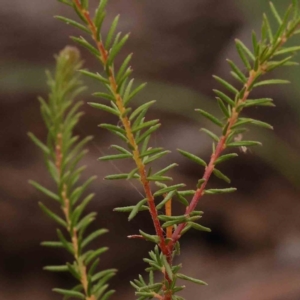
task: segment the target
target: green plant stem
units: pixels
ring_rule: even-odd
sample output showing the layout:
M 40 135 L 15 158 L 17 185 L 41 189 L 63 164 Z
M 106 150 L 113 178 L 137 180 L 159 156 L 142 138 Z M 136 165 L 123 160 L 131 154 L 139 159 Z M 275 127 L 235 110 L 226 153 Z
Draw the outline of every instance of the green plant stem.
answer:
M 151 190 L 150 183 L 147 178 L 146 167 L 141 158 L 139 149 L 131 129 L 131 125 L 130 121 L 127 116 L 124 116 L 126 109 L 124 105 L 123 100 L 119 93 L 117 91 L 118 87 L 116 81 L 112 68 L 108 66 L 109 54 L 97 34 L 97 30 L 96 26 L 94 22 L 91 18 L 89 12 L 83 8 L 79 0 L 73 0 L 73 2 L 81 13 L 84 18 L 85 19 L 92 34 L 92 37 L 96 45 L 100 55 L 100 59 L 106 72 L 107 72 L 109 79 L 110 86 L 112 91 L 118 108 L 120 112 L 121 117 L 120 118 L 126 132 L 127 137 L 133 152 L 133 158 L 138 169 L 140 176 L 140 180 L 143 186 L 144 191 L 147 198 L 149 209 L 157 236 L 159 237 L 159 246 L 163 254 L 170 260 L 171 253 L 167 246 L 162 228 L 160 222 L 158 218 L 158 213 L 155 205 L 154 198 L 153 194 Z M 166 273 L 164 278 L 171 284 L 171 281 Z M 171 300 L 171 295 L 166 295 L 165 300 Z M 168 291 L 165 292 L 168 294 Z
M 71 213 L 70 201 L 67 194 L 68 188 L 66 184 L 63 184 L 63 187 L 61 195 L 63 205 L 62 209 L 67 223 L 67 227 L 72 243 L 74 253 L 74 257 L 77 263 L 79 269 L 80 279 L 85 295 L 85 300 L 97 300 L 94 294 L 89 296 L 88 289 L 87 268 L 83 261 L 80 258 L 79 247 L 78 236 L 76 228 L 73 228 L 70 217 Z M 55 145 L 56 153 L 56 159 L 55 164 L 61 180 L 62 171 L 62 167 L 63 155 L 62 151 L 63 147 L 62 140 L 62 133 L 58 133 L 56 141 L 56 147 Z

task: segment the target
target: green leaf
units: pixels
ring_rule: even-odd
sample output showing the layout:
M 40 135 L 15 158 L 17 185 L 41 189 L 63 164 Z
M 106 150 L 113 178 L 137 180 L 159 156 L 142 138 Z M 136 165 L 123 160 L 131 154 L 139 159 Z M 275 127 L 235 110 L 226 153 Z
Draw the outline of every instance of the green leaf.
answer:
M 85 261 L 86 264 L 88 264 L 94 259 L 107 251 L 108 251 L 109 248 L 107 247 L 102 247 L 96 250 L 93 250 L 90 254 L 86 256 Z
M 73 255 L 74 253 L 73 245 L 67 241 L 62 232 L 60 231 L 62 230 L 57 229 L 57 234 L 59 239 L 63 245 L 63 247 Z
M 139 230 L 139 232 L 143 237 L 144 239 L 148 241 L 153 242 L 156 244 L 160 243 L 159 242 L 159 237 L 156 235 L 150 235 L 146 233 L 141 230 Z
M 110 124 L 100 124 L 99 127 L 106 129 L 113 133 L 117 135 L 123 140 L 126 142 L 127 142 L 127 140 L 126 133 L 124 129 L 118 126 Z
M 269 98 L 263 98 L 261 99 L 254 99 L 256 100 L 248 99 L 243 105 L 243 107 L 260 106 L 270 106 L 274 107 L 275 105 L 273 103 L 273 99 Z
M 183 215 L 182 219 L 179 219 L 165 222 L 162 226 L 162 228 L 166 228 L 171 226 L 178 225 L 185 222 L 186 221 Z
M 100 109 L 115 115 L 118 116 L 120 116 L 120 112 L 106 105 L 101 104 L 97 103 L 89 102 L 88 104 L 94 108 Z
M 149 164 L 149 163 L 154 161 L 164 156 L 165 155 L 170 153 L 172 151 L 165 150 L 167 151 L 162 151 L 159 153 L 152 156 L 147 157 L 144 161 L 145 166 L 146 165 Z
M 79 70 L 80 73 L 93 79 L 95 79 L 103 83 L 104 84 L 110 83 L 109 82 L 109 81 L 101 75 L 98 73 L 93 73 L 86 70 Z
M 176 193 L 176 190 L 172 190 L 174 191 L 170 191 L 164 198 L 156 207 L 157 211 L 158 210 L 162 209 L 167 202 L 171 199 L 173 198 Z
M 150 106 L 156 102 L 156 100 L 151 100 L 153 101 L 150 101 L 140 106 L 135 110 L 132 113 L 129 118 L 130 120 L 131 121 L 141 113 L 141 112 L 146 111 L 147 111 Z
M 245 147 L 252 146 L 257 146 L 257 145 L 261 146 L 262 144 L 260 142 L 256 141 L 236 141 L 238 142 L 234 142 L 227 144 L 227 147 L 238 147 L 247 146 Z
M 47 155 L 50 155 L 50 149 L 37 138 L 34 134 L 30 133 L 28 133 L 28 135 L 33 142 Z
M 72 40 L 77 43 L 84 47 L 88 50 L 94 55 L 98 57 L 99 57 L 99 53 L 98 50 L 89 43 L 82 37 L 79 38 L 75 37 L 71 37 Z
M 235 192 L 236 190 L 236 188 L 225 188 L 223 189 L 213 189 L 205 190 L 205 194 L 217 194 L 228 193 Z
M 83 248 L 89 244 L 90 242 L 104 234 L 108 232 L 108 230 L 106 229 L 100 229 L 92 233 L 82 241 L 81 247 Z
M 88 226 L 95 220 L 97 214 L 96 212 L 92 212 L 90 213 L 81 219 L 78 224 L 77 224 L 75 228 L 76 228 L 77 232 L 78 231 L 85 229 Z
M 133 208 L 128 218 L 128 221 L 131 221 L 138 213 L 144 205 L 145 204 L 146 204 L 148 199 L 146 198 L 142 200 L 137 203 Z
M 246 76 L 244 75 L 242 71 L 240 71 L 240 70 L 234 62 L 228 59 L 227 60 L 227 61 L 229 64 L 234 73 L 239 77 L 241 81 L 245 83 L 247 80 Z
M 188 281 L 201 285 L 206 285 L 208 284 L 203 281 L 190 277 L 180 273 L 178 273 L 177 272 L 176 277 L 181 279 L 184 280 Z
M 252 124 L 257 126 L 273 130 L 273 126 L 269 124 L 268 123 L 253 119 L 244 118 L 240 118 L 240 122 L 244 122 L 243 121 L 247 122 L 247 121 Z
M 197 223 L 191 222 L 189 222 L 189 225 L 193 226 L 191 227 L 199 231 L 211 232 L 211 229 L 207 227 L 201 225 Z
M 71 19 L 60 16 L 54 16 L 54 18 L 55 18 L 66 23 L 68 25 L 70 25 L 75 27 L 85 32 L 90 33 L 90 30 L 85 26 Z
M 116 101 L 113 95 L 102 92 L 98 92 L 91 94 L 95 97 L 98 97 L 103 99 L 115 102 Z
M 105 44 L 105 48 L 108 49 L 110 45 L 113 38 L 113 36 L 114 34 L 119 21 L 119 17 L 121 16 L 117 15 L 114 19 L 108 33 Z
M 185 184 L 177 184 L 175 185 L 166 187 L 161 189 L 154 193 L 154 197 L 161 195 L 162 195 L 169 192 L 174 190 L 174 191 L 181 187 L 185 187 Z
M 136 132 L 141 130 L 147 127 L 153 126 L 159 122 L 159 119 L 155 119 L 157 120 L 153 120 L 146 122 L 134 127 L 132 127 L 132 133 L 136 133 Z
M 97 36 L 99 37 L 103 22 L 106 15 L 105 8 L 107 4 L 108 0 L 101 0 L 97 9 L 96 10 L 94 21 L 95 24 L 97 28 Z
M 92 282 L 94 282 L 108 275 L 115 275 L 117 271 L 117 269 L 106 269 L 108 270 L 101 271 L 92 276 Z
M 214 169 L 213 172 L 214 175 L 220 179 L 224 180 L 225 182 L 230 183 L 231 181 L 229 178 L 220 171 L 216 169 Z
M 285 32 L 288 28 L 288 24 L 290 15 L 292 10 L 292 6 L 290 5 L 286 11 L 284 16 L 283 17 L 282 22 L 277 31 L 274 37 L 273 45 L 273 49 L 265 56 L 264 55 L 264 60 L 266 60 L 270 58 L 276 51 L 281 44 L 281 38 L 283 34 L 287 37 L 288 37 L 288 31 L 285 35 L 284 30 Z
M 133 211 L 131 210 L 135 208 L 135 206 L 128 206 L 126 207 L 119 207 L 114 209 L 113 211 L 120 212 L 122 212 L 127 213 Z M 140 209 L 140 211 L 143 211 L 148 210 L 150 209 L 146 206 L 142 206 Z
M 187 217 L 185 215 L 179 216 L 171 216 L 163 215 L 159 215 L 158 218 L 159 220 L 164 221 L 174 221 L 183 222 L 187 220 Z
M 68 272 L 69 270 L 70 269 L 66 266 L 65 265 L 61 266 L 47 266 L 43 268 L 43 269 L 47 271 L 58 272 Z
M 171 281 L 173 280 L 173 275 L 172 270 L 168 262 L 167 261 L 166 257 L 165 256 L 164 254 L 162 258 L 164 266 L 167 274 Z
M 205 111 L 201 109 L 196 109 L 194 110 L 198 112 L 202 115 L 211 121 L 218 126 L 221 127 L 223 126 L 222 122 L 220 122 L 217 118 Z
M 179 149 L 177 149 L 178 152 L 187 158 L 201 165 L 202 166 L 206 167 L 207 166 L 206 162 L 197 156 L 186 151 Z
M 141 84 L 130 93 L 131 94 L 127 96 L 127 94 L 124 98 L 124 101 L 125 105 L 128 104 L 129 101 L 138 93 L 143 89 L 146 87 L 147 83 L 143 83 Z
M 161 148 L 150 148 L 152 147 L 148 148 L 148 150 L 144 152 L 141 153 L 143 154 L 140 154 L 140 158 L 142 158 L 152 155 L 162 152 L 165 149 Z
M 232 129 L 234 129 L 240 126 L 246 124 L 250 124 L 248 123 L 255 125 L 269 129 L 273 129 L 273 128 L 270 124 L 257 120 L 249 118 L 240 118 L 238 122 L 234 125 L 233 124 Z
M 188 190 L 184 191 L 179 191 L 178 194 L 185 196 L 189 196 L 194 195 L 196 191 L 194 190 Z
M 58 2 L 62 3 L 69 6 L 73 7 L 73 3 L 71 3 L 67 0 L 58 0 Z
M 229 83 L 223 79 L 219 77 L 214 75 L 213 78 L 215 79 L 228 90 L 235 95 L 236 94 L 238 93 L 238 90 Z
M 132 158 L 132 154 L 128 153 L 130 154 L 123 154 L 111 155 L 103 156 L 99 158 L 98 159 L 98 160 L 103 161 L 107 161 L 121 159 Z
M 104 178 L 107 180 L 114 180 L 123 179 L 127 179 L 129 174 L 127 173 L 123 174 L 119 174 L 109 175 Z M 139 178 L 139 175 L 136 174 L 132 177 L 135 178 Z
M 272 31 L 268 18 L 266 14 L 263 14 L 263 21 L 265 24 L 267 33 L 269 37 L 270 42 L 273 42 L 273 35 Z
M 288 84 L 291 82 L 287 80 L 273 79 L 271 80 L 266 80 L 259 82 L 255 84 L 254 83 L 254 87 L 262 86 L 267 85 L 271 85 L 284 84 Z
M 110 299 L 108 298 L 116 292 L 115 290 L 111 290 L 107 292 L 102 296 L 101 300 L 105 300 Z
M 152 134 L 152 133 L 158 129 L 161 125 L 162 124 L 159 124 L 152 126 L 138 138 L 136 139 L 136 143 L 139 144 L 143 141 L 145 140 L 145 138 Z
M 115 43 L 114 44 L 111 49 L 109 53 L 108 63 L 109 65 L 112 64 L 116 56 L 128 39 L 129 38 L 129 34 L 126 34 L 119 42 Z
M 220 163 L 235 157 L 238 157 L 238 154 L 234 153 L 230 153 L 232 154 L 226 154 L 222 156 L 221 156 L 216 160 L 215 165 L 219 164 Z
M 205 128 L 201 128 L 200 130 L 204 132 L 208 135 L 214 140 L 217 142 L 219 141 L 219 137 L 215 134 L 209 130 Z
M 292 5 L 294 13 L 294 17 L 296 20 L 299 15 L 299 5 L 298 0 L 292 0 Z
M 155 284 L 146 285 L 140 288 L 140 291 L 149 290 L 153 290 L 162 289 L 160 288 L 164 285 L 161 283 L 153 283 Z
M 250 71 L 252 69 L 248 59 L 247 56 L 249 56 L 249 53 L 248 53 L 240 40 L 236 39 L 235 42 L 237 51 L 240 57 L 246 68 Z M 251 58 L 252 60 L 252 57 Z
M 178 164 L 174 163 L 170 165 L 159 171 L 152 176 L 157 176 L 165 174 L 166 172 L 173 168 L 178 166 Z
M 250 59 L 254 61 L 255 59 L 255 57 L 251 51 L 241 40 L 237 39 L 235 41 L 238 45 L 239 43 L 239 45 L 248 56 Z
M 117 74 L 116 79 L 117 83 L 120 84 L 120 81 L 126 71 L 127 68 L 130 61 L 132 57 L 132 53 L 128 55 L 122 64 Z
M 288 66 L 299 65 L 297 62 L 296 64 L 290 61 L 292 57 L 293 56 L 290 56 L 280 61 L 274 61 L 276 62 L 270 61 L 269 61 L 267 69 L 267 72 L 269 72 L 281 66 Z
M 256 56 L 258 56 L 260 45 L 259 45 L 255 31 L 252 31 L 252 44 L 255 55 Z
M 227 96 L 227 95 L 222 92 L 218 90 L 214 89 L 213 91 L 224 101 L 231 106 L 235 106 L 235 102 Z
M 150 181 L 169 181 L 173 180 L 172 177 L 164 176 L 152 176 L 154 175 L 147 177 L 147 180 Z
M 227 107 L 226 106 L 222 100 L 220 99 L 222 98 L 218 98 L 218 97 L 216 98 L 218 103 L 219 107 L 223 113 L 225 118 L 229 118 L 231 113 L 230 110 L 230 109 L 231 108 Z
M 59 202 L 60 202 L 60 199 L 58 195 L 54 193 L 42 186 L 38 183 L 34 181 L 31 181 L 30 179 L 29 183 L 35 187 L 35 188 L 43 193 L 49 197 Z
M 273 3 L 272 2 L 268 3 L 270 4 L 270 7 L 273 14 L 275 18 L 279 24 L 280 25 L 282 24 L 282 20 Z
M 178 198 L 178 201 L 181 203 L 186 207 L 190 204 L 189 203 L 185 197 L 180 193 L 182 192 L 177 192 L 176 194 Z
M 85 299 L 85 297 L 82 293 L 75 291 L 62 289 L 56 288 L 54 289 L 53 290 L 53 291 L 63 295 L 66 296 L 73 297 L 81 299 Z
M 63 248 L 64 246 L 61 242 L 51 241 L 44 241 L 46 242 L 42 242 L 41 245 L 42 246 L 54 248 Z
M 111 145 L 110 147 L 115 149 L 124 154 L 132 155 L 131 154 L 129 151 L 122 147 L 117 145 Z
M 46 214 L 56 222 L 60 225 L 66 228 L 68 227 L 66 222 L 62 219 L 47 208 L 43 203 L 39 202 L 39 205 L 40 207 L 44 212 Z
M 300 51 L 300 46 L 292 46 L 290 47 L 283 48 L 280 50 L 276 51 L 275 56 L 285 54 L 292 53 L 292 54 L 296 52 Z
M 88 187 L 93 181 L 97 179 L 97 176 L 93 176 L 91 177 L 85 181 L 82 185 L 78 187 L 71 193 L 70 200 L 72 204 L 75 204 L 77 201 Z

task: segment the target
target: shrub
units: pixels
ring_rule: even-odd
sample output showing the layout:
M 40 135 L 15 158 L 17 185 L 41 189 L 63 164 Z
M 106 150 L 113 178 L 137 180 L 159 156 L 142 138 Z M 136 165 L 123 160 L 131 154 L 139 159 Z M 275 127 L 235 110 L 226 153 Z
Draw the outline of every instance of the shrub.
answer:
M 130 66 L 131 54 L 126 57 L 120 67 L 116 68 L 115 59 L 128 39 L 128 34 L 117 33 L 119 15 L 112 21 L 108 33 L 104 36 L 102 26 L 105 19 L 107 0 L 101 0 L 93 17 L 90 15 L 88 0 L 58 0 L 71 8 L 77 13 L 78 20 L 58 16 L 58 19 L 77 28 L 89 37 L 72 37 L 73 41 L 87 49 L 103 67 L 101 72 L 94 73 L 81 69 L 81 73 L 98 81 L 104 91 L 92 94 L 104 101 L 88 103 L 93 107 L 104 111 L 117 117 L 122 126 L 111 124 L 100 125 L 119 137 L 121 145 L 112 145 L 114 153 L 101 157 L 101 161 L 131 159 L 135 164 L 135 168 L 123 174 L 114 174 L 106 176 L 106 180 L 136 180 L 141 184 L 145 196 L 136 205 L 118 208 L 114 211 L 129 213 L 129 221 L 142 211 L 150 213 L 155 231 L 154 235 L 142 231 L 128 237 L 140 239 L 154 243 L 154 248 L 144 260 L 148 265 L 146 269 L 150 279 L 146 279 L 141 275 L 131 283 L 139 300 L 148 299 L 179 300 L 184 298 L 176 294 L 186 288 L 177 281 L 185 280 L 206 286 L 206 282 L 181 273 L 182 265 L 174 263 L 175 256 L 180 254 L 180 240 L 185 233 L 192 229 L 210 233 L 210 229 L 198 223 L 204 213 L 196 208 L 201 198 L 206 195 L 229 193 L 236 191 L 233 187 L 213 189 L 209 187 L 209 179 L 213 175 L 230 185 L 230 180 L 219 168 L 222 162 L 235 158 L 239 155 L 229 149 L 240 147 L 244 152 L 249 147 L 261 145 L 259 141 L 243 140 L 243 134 L 248 130 L 244 126 L 253 125 L 272 130 L 271 125 L 259 120 L 242 117 L 243 109 L 254 106 L 274 106 L 272 98 L 251 99 L 251 92 L 259 86 L 285 84 L 289 82 L 283 79 L 263 79 L 264 75 L 279 67 L 298 65 L 292 59 L 294 53 L 300 50 L 300 46 L 288 46 L 287 42 L 300 32 L 300 16 L 298 8 L 298 2 L 294 0 L 283 15 L 279 14 L 274 5 L 270 4 L 272 14 L 279 26 L 274 32 L 271 28 L 267 15 L 264 15 L 260 36 L 252 32 L 252 49 L 247 48 L 241 40 L 235 40 L 236 48 L 243 65 L 242 69 L 233 60 L 228 60 L 231 74 L 238 84 L 233 85 L 218 76 L 213 76 L 223 89 L 214 91 L 223 117 L 219 118 L 201 109 L 195 109 L 199 116 L 206 118 L 219 128 L 216 133 L 204 128 L 203 132 L 212 138 L 212 153 L 208 162 L 197 156 L 179 148 L 178 152 L 203 168 L 204 174 L 195 185 L 195 190 L 186 190 L 184 183 L 169 184 L 172 179 L 168 174 L 169 170 L 177 166 L 175 162 L 157 171 L 154 162 L 170 152 L 160 147 L 152 147 L 150 143 L 151 136 L 161 125 L 158 119 L 148 121 L 147 112 L 156 101 L 148 101 L 132 110 L 131 104 L 135 97 L 146 85 L 136 85 L 131 77 L 132 71 Z M 72 129 L 77 122 L 79 116 L 75 113 L 78 107 L 68 100 L 64 100 L 65 90 L 58 91 L 58 99 L 50 97 L 49 105 L 41 99 L 42 113 L 49 130 L 48 145 L 43 144 L 31 135 L 33 139 L 42 149 L 45 154 L 49 170 L 58 185 L 58 195 L 47 190 L 36 183 L 32 184 L 62 205 L 66 220 L 60 218 L 41 205 L 43 210 L 69 231 L 71 243 L 66 240 L 59 231 L 60 242 L 48 245 L 64 247 L 74 255 L 75 263 L 58 268 L 71 272 L 81 283 L 80 287 L 76 287 L 72 290 L 55 290 L 66 295 L 86 299 L 106 299 L 112 292 L 108 292 L 103 296 L 100 292 L 103 287 L 102 281 L 94 286 L 93 277 L 99 278 L 101 272 L 91 276 L 97 264 L 96 259 L 86 275 L 86 266 L 104 248 L 85 254 L 75 251 L 73 228 L 80 224 L 84 226 L 93 220 L 94 213 L 79 221 L 78 213 L 88 200 L 84 201 L 69 213 L 64 198 L 65 181 L 70 182 L 70 178 L 78 179 L 76 171 L 65 162 L 65 154 L 73 143 Z M 172 205 L 177 200 L 183 207 L 182 214 L 173 216 Z M 69 94 L 78 75 L 73 72 L 75 79 L 67 80 Z M 71 117 L 61 118 L 69 106 Z M 59 136 L 61 128 L 67 128 L 63 139 Z M 65 79 L 60 74 L 57 78 L 59 86 Z M 116 270 L 109 270 L 105 278 L 112 276 Z M 55 83 L 50 80 L 50 87 L 57 92 Z M 57 101 L 62 106 L 58 109 L 51 101 Z M 163 274 L 163 280 L 154 278 L 156 274 Z M 92 234 L 93 238 L 104 232 L 101 230 Z M 84 242 L 79 238 L 79 250 Z M 74 200 L 71 193 L 71 205 L 75 205 Z M 164 214 L 157 213 L 162 209 L 166 210 Z M 77 145 L 83 146 L 87 139 Z M 73 193 L 79 193 L 76 188 Z

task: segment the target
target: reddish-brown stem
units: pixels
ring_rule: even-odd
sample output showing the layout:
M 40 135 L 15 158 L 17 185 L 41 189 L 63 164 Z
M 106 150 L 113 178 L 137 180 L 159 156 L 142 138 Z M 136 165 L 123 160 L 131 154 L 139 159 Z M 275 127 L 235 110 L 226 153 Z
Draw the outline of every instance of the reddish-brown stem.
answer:
M 124 105 L 123 100 L 117 89 L 118 89 L 117 83 L 115 78 L 113 70 L 108 66 L 109 55 L 102 42 L 99 38 L 97 34 L 97 28 L 94 22 L 91 18 L 89 12 L 83 8 L 79 0 L 73 0 L 77 8 L 85 19 L 92 34 L 92 37 L 96 45 L 100 55 L 100 59 L 105 69 L 108 73 L 109 77 L 109 81 L 111 89 L 114 95 L 115 101 L 120 113 L 120 118 L 123 124 L 129 144 L 130 144 L 133 152 L 133 157 L 139 172 L 140 176 L 140 180 L 143 186 L 146 197 L 147 197 L 149 209 L 156 233 L 160 240 L 159 245 L 162 252 L 166 257 L 170 257 L 169 247 L 167 247 L 163 231 L 160 222 L 158 218 L 158 214 L 155 203 L 154 199 L 147 176 L 146 168 L 140 156 L 140 152 L 131 129 L 131 125 L 130 121 L 127 116 L 124 116 L 126 109 Z M 171 282 L 167 275 L 165 279 Z M 169 297 L 164 300 L 171 300 Z
M 123 117 L 122 115 L 125 113 L 126 109 L 123 103 L 123 99 L 117 91 L 117 85 L 115 77 L 111 68 L 108 68 L 110 85 L 114 94 L 115 100 L 119 110 L 121 117 L 120 117 L 124 127 L 129 142 L 133 150 L 133 156 L 139 171 L 141 182 L 144 188 L 145 193 L 148 200 L 149 209 L 151 214 L 154 225 L 156 232 L 160 239 L 160 247 L 164 254 L 166 255 L 168 252 L 165 242 L 163 232 L 158 219 L 158 215 L 154 201 L 154 198 L 151 190 L 149 181 L 147 180 L 146 169 L 140 157 L 140 153 L 131 129 L 131 124 L 127 116 Z M 89 12 L 84 9 L 81 5 L 79 0 L 74 0 L 75 4 L 86 20 L 92 33 L 92 36 L 97 46 L 98 50 L 100 54 L 101 60 L 106 69 L 109 57 L 108 53 L 103 44 L 97 37 L 97 30 L 96 26 L 93 21 L 90 17 Z
M 232 127 L 238 119 L 240 112 L 237 111 L 237 109 L 240 105 L 246 101 L 250 93 L 250 88 L 252 84 L 258 75 L 262 73 L 260 71 L 260 67 L 259 70 L 255 72 L 254 70 L 250 71 L 249 77 L 245 85 L 246 89 L 242 98 L 238 100 L 236 104 L 232 109 L 231 116 L 228 120 L 228 126 L 225 133 L 221 137 L 216 147 L 215 152 L 211 156 L 210 161 L 205 170 L 205 172 L 202 178 L 204 180 L 203 183 L 196 191 L 189 206 L 186 208 L 185 215 L 190 215 L 190 213 L 194 211 L 197 205 L 204 193 L 206 185 L 207 185 L 208 181 L 214 170 L 216 161 L 220 156 L 223 151 L 226 147 L 226 141 L 231 131 Z M 178 240 L 181 236 L 181 233 L 187 224 L 182 222 L 176 229 L 172 235 L 172 239 L 168 246 L 171 252 L 174 245 Z

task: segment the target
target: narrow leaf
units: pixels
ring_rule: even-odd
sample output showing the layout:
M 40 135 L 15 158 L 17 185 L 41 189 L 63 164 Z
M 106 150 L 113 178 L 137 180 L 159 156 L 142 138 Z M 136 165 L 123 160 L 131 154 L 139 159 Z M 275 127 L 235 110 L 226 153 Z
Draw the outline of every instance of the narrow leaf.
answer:
M 235 95 L 236 94 L 238 93 L 238 90 L 229 83 L 223 79 L 219 77 L 214 75 L 213 78 L 214 78 L 222 85 L 228 90 Z
M 211 121 L 218 126 L 221 127 L 223 126 L 222 122 L 220 122 L 217 118 L 205 111 L 201 109 L 196 109 L 194 110 L 198 112 L 202 115 Z
M 118 116 L 120 115 L 120 113 L 114 109 L 106 105 L 104 105 L 102 104 L 89 102 L 88 104 L 94 108 L 100 109 L 115 115 Z
M 39 205 L 40 207 L 44 212 L 46 214 L 60 225 L 66 228 L 67 228 L 67 223 L 62 219 L 47 208 L 43 203 L 39 202 Z
M 188 281 L 201 285 L 207 285 L 207 283 L 203 281 L 190 277 L 180 273 L 178 273 L 177 272 L 176 277 L 181 279 L 184 280 Z
M 226 188 L 224 189 L 213 189 L 205 190 L 205 194 L 216 194 L 229 193 L 234 192 L 238 189 L 234 188 Z
M 71 19 L 60 16 L 54 16 L 54 18 L 55 18 L 66 23 L 68 25 L 70 25 L 79 29 L 87 33 L 90 33 L 90 30 L 85 26 Z
M 186 151 L 179 149 L 177 149 L 179 153 L 186 157 L 187 158 L 201 165 L 202 166 L 206 167 L 207 166 L 206 162 L 197 156 Z
M 231 181 L 229 178 L 220 171 L 216 169 L 214 169 L 213 172 L 214 175 L 220 179 L 224 180 L 225 182 L 230 183 Z
M 35 188 L 43 193 L 49 197 L 55 200 L 60 202 L 60 199 L 58 195 L 54 193 L 42 186 L 38 183 L 34 181 L 31 181 L 30 179 L 29 183 L 35 187 Z

